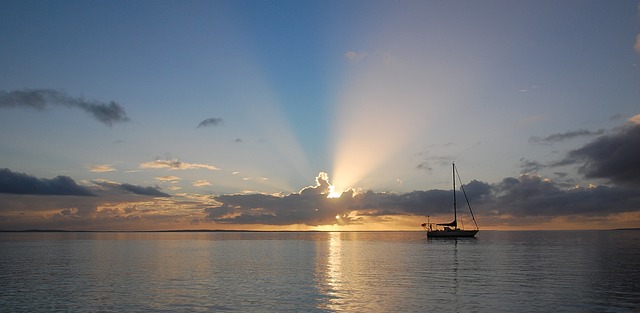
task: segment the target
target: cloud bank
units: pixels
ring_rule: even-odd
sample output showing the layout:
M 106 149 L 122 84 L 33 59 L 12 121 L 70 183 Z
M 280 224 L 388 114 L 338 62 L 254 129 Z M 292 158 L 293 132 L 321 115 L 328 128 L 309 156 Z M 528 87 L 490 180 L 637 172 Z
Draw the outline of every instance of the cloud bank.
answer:
M 41 110 L 45 109 L 48 105 L 57 105 L 80 109 L 89 114 L 97 120 L 111 127 L 115 123 L 125 122 L 129 120 L 123 107 L 119 104 L 113 101 L 107 103 L 98 101 L 88 101 L 81 97 L 72 97 L 63 92 L 50 89 L 24 89 L 7 92 L 5 91 L 0 91 L 0 108 L 4 108 L 27 107 Z
M 601 137 L 588 144 L 581 148 L 571 151 L 568 155 L 566 162 L 577 162 L 582 163 L 578 170 L 588 178 L 602 178 L 607 179 L 616 184 L 640 186 L 640 124 L 631 124 L 615 134 Z
M 230 224 L 244 224 L 279 225 L 302 224 L 310 226 L 329 225 L 352 225 L 391 220 L 395 217 L 415 217 L 418 222 L 425 214 L 447 219 L 452 210 L 451 190 L 439 190 L 417 191 L 399 194 L 369 191 L 362 193 L 345 192 L 339 199 L 327 198 L 328 190 L 321 181 L 319 185 L 301 192 L 282 196 L 261 194 L 241 195 L 224 195 L 213 197 L 221 205 L 214 207 L 206 208 L 207 218 L 217 223 Z M 589 219 L 598 218 L 603 219 L 620 214 L 637 212 L 640 207 L 640 194 L 637 189 L 626 187 L 578 187 L 567 190 L 563 185 L 535 175 L 522 175 L 518 177 L 509 177 L 498 183 L 491 184 L 474 180 L 465 185 L 465 189 L 480 224 L 486 226 L 523 226 L 552 221 L 557 218 Z
M 95 194 L 87 188 L 77 184 L 74 180 L 67 176 L 58 176 L 51 179 L 39 178 L 23 173 L 17 173 L 5 168 L 0 170 L 0 193 L 11 194 L 36 195 L 57 195 L 80 196 L 92 196 Z
M 97 188 L 79 187 L 95 197 L 59 197 L 72 192 L 58 192 L 55 196 L 41 190 L 37 197 L 15 192 L 8 194 L 5 188 L 0 195 L 0 229 L 24 228 L 99 229 L 175 229 L 199 223 L 197 227 L 222 228 L 249 229 L 261 225 L 284 227 L 291 225 L 305 225 L 312 227 L 327 225 L 360 225 L 364 227 L 370 223 L 389 224 L 400 219 L 409 222 L 404 228 L 418 227 L 428 214 L 435 220 L 449 220 L 452 208 L 451 190 L 431 190 L 402 193 L 376 192 L 371 190 L 357 193 L 352 190 L 345 192 L 338 198 L 328 198 L 331 189 L 327 175 L 317 176 L 315 186 L 303 188 L 300 192 L 283 195 L 255 194 L 230 194 L 214 196 L 184 194 L 172 197 L 158 188 L 104 181 L 91 181 Z M 600 220 L 605 221 L 627 214 L 637 214 L 640 207 L 640 194 L 637 187 L 629 186 L 594 186 L 566 188 L 564 184 L 535 175 L 522 175 L 506 178 L 495 184 L 473 180 L 465 184 L 465 190 L 481 227 L 538 227 L 544 223 L 560 219 L 576 221 Z M 28 176 L 30 181 L 43 182 L 49 181 Z M 71 179 L 66 178 L 67 186 L 76 184 Z M 459 197 L 460 211 L 464 211 L 463 202 Z M 8 170 L 2 170 L 4 182 Z
M 290 194 L 235 194 L 207 195 L 183 193 L 172 196 L 155 187 L 142 186 L 100 180 L 90 181 L 94 185 L 82 186 L 69 177 L 61 176 L 52 179 L 40 178 L 2 168 L 0 175 L 0 229 L 31 228 L 94 229 L 172 229 L 189 227 L 247 229 L 266 226 L 274 228 L 305 224 L 308 228 L 331 225 L 367 227 L 372 224 L 389 225 L 401 220 L 403 229 L 417 228 L 429 214 L 433 219 L 446 221 L 451 218 L 452 203 L 452 191 L 438 189 L 401 193 L 347 190 L 338 198 L 329 198 L 333 188 L 326 173 L 320 173 L 315 180 L 315 184 Z M 565 158 L 553 164 L 543 164 L 534 160 L 521 159 L 522 167 L 531 170 L 516 177 L 507 177 L 495 183 L 472 180 L 463 185 L 481 228 L 510 227 L 541 228 L 545 223 L 570 227 L 585 225 L 622 225 L 636 228 L 640 223 L 640 143 L 640 124 L 632 122 L 599 136 L 580 148 L 568 151 Z M 555 173 L 558 181 L 531 173 L 543 168 L 552 168 L 559 165 L 574 166 L 584 178 L 606 179 L 611 185 L 568 185 L 564 173 Z M 151 168 L 186 169 L 212 167 L 171 160 L 157 160 L 147 165 Z M 157 181 L 170 182 L 179 180 L 177 176 L 159 176 Z M 209 186 L 210 182 L 202 180 L 192 183 L 197 186 Z M 465 211 L 463 199 L 459 198 L 461 212 Z M 567 132 L 569 137 L 580 132 Z
M 193 202 L 180 203 L 172 200 L 171 195 L 163 192 L 157 187 L 148 187 L 102 180 L 89 181 L 85 187 L 78 184 L 72 179 L 65 176 L 59 176 L 53 179 L 39 178 L 5 169 L 0 169 L 0 230 L 43 229 L 86 230 L 119 230 L 162 229 L 179 221 L 185 215 L 183 208 L 192 208 Z

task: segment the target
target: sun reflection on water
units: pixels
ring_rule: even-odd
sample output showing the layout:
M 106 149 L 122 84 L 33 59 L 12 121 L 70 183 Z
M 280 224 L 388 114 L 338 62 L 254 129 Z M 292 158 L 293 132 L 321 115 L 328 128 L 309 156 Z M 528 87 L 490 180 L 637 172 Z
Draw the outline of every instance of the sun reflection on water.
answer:
M 328 299 L 326 304 L 328 309 L 335 311 L 339 309 L 344 300 L 344 296 L 343 292 L 344 288 L 344 282 L 342 272 L 342 244 L 339 232 L 329 232 L 327 264 L 325 266 L 324 284 L 326 289 L 326 295 Z

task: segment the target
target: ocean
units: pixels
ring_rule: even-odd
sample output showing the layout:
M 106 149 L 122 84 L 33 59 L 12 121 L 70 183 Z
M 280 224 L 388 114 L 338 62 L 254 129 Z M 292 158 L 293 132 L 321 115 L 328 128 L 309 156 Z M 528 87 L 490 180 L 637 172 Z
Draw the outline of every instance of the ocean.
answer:
M 0 312 L 352 312 L 640 312 L 640 230 L 613 230 L 609 231 L 480 231 L 475 239 L 427 239 L 424 232 L 70 232 L 0 233 Z

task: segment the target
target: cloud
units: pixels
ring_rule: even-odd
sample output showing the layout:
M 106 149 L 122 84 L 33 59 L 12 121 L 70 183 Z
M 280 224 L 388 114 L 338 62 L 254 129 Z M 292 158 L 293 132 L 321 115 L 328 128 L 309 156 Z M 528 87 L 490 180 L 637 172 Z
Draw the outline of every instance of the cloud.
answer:
M 191 184 L 195 187 L 200 187 L 209 186 L 212 184 L 206 180 L 198 180 L 192 183 L 194 184 Z
M 129 120 L 123 107 L 119 104 L 113 101 L 108 103 L 97 101 L 88 101 L 81 97 L 78 98 L 69 96 L 65 92 L 48 89 L 24 89 L 7 92 L 5 91 L 0 91 L 0 108 L 28 107 L 41 110 L 47 107 L 47 105 L 58 105 L 80 109 L 88 113 L 97 120 L 111 127 L 115 123 L 121 123 Z
M 452 208 L 451 197 L 451 190 L 440 190 L 414 191 L 402 194 L 368 191 L 363 193 L 346 192 L 339 198 L 327 198 L 328 189 L 324 180 L 320 179 L 317 186 L 305 188 L 300 192 L 286 195 L 248 194 L 222 195 L 213 198 L 221 205 L 206 208 L 207 218 L 217 223 L 229 224 L 280 225 L 302 224 L 310 226 L 346 224 L 361 224 L 372 221 L 392 220 L 402 216 L 421 216 L 429 215 L 446 219 L 450 217 Z M 570 218 L 577 221 L 581 219 L 606 219 L 617 214 L 634 213 L 640 206 L 640 194 L 636 188 L 598 186 L 566 188 L 563 185 L 536 175 L 522 175 L 517 178 L 509 177 L 496 184 L 491 184 L 474 180 L 464 185 L 465 191 L 482 226 L 536 226 L 540 223 L 560 218 Z
M 117 170 L 110 165 L 108 164 L 101 164 L 99 165 L 93 165 L 89 166 L 89 170 L 90 172 L 99 173 L 116 171 Z
M 328 198 L 331 188 L 327 174 L 321 172 L 316 179 L 316 185 L 303 188 L 300 192 L 286 195 L 248 194 L 220 195 L 213 198 L 220 206 L 206 208 L 207 217 L 217 223 L 238 224 L 255 224 L 278 225 L 303 224 L 311 226 L 339 224 L 343 225 L 364 223 L 366 219 L 375 219 L 387 216 L 424 216 L 427 211 L 436 214 L 447 213 L 451 211 L 451 192 L 442 190 L 416 191 L 403 194 L 385 193 L 370 191 L 362 193 L 356 193 L 352 190 L 347 190 L 338 198 Z M 473 181 L 465 187 L 469 192 L 471 201 L 477 200 L 489 193 L 490 187 L 484 183 Z
M 330 192 L 327 173 L 320 173 L 316 179 L 316 185 L 303 188 L 299 193 L 293 193 L 284 196 L 263 194 L 239 194 L 214 196 L 214 199 L 220 206 L 206 208 L 207 218 L 217 223 L 234 224 L 254 224 L 279 225 L 304 224 L 314 226 L 331 224 L 336 223 L 336 216 L 347 216 L 349 212 L 346 207 L 346 201 L 349 197 L 345 192 L 341 198 L 332 199 L 327 197 Z M 345 217 L 345 223 L 356 221 Z
M 100 186 L 123 191 L 137 195 L 149 196 L 156 197 L 170 197 L 172 196 L 161 191 L 159 187 L 145 187 L 131 184 L 123 183 L 119 183 L 101 180 L 97 180 L 92 182 Z
M 119 187 L 126 191 L 133 193 L 133 194 L 150 196 L 161 197 L 170 197 L 172 196 L 168 194 L 161 191 L 159 187 L 146 187 L 123 183 L 119 185 Z
M 173 183 L 181 180 L 181 178 L 180 177 L 167 175 L 167 176 L 156 177 L 156 180 L 166 182 L 171 182 Z
M 523 158 L 520 159 L 521 165 L 520 164 L 521 169 L 521 173 L 525 174 L 526 173 L 534 173 L 540 170 L 549 166 L 545 165 L 533 160 L 530 160 Z
M 247 181 L 267 181 L 270 179 L 266 177 L 243 177 L 242 180 Z
M 210 197 L 191 197 L 179 196 L 173 197 L 163 192 L 157 187 L 148 187 L 96 179 L 86 186 L 79 186 L 70 178 L 64 176 L 51 179 L 43 179 L 2 169 L 0 173 L 0 229 L 54 229 L 77 230 L 154 230 L 184 228 L 189 227 L 191 219 L 204 217 L 203 208 L 213 203 Z M 12 189 L 7 189 L 8 184 Z
M 366 225 L 370 223 L 389 223 L 400 220 L 416 220 L 415 228 L 422 222 L 425 215 L 430 215 L 434 221 L 451 219 L 451 190 L 436 189 L 403 193 L 377 192 L 371 190 L 364 192 L 346 191 L 338 198 L 328 198 L 331 188 L 328 175 L 321 173 L 316 178 L 315 185 L 303 188 L 297 193 L 274 195 L 256 193 L 248 194 L 231 194 L 214 196 L 193 194 L 180 194 L 172 197 L 156 187 L 148 187 L 101 180 L 94 180 L 93 197 L 67 197 L 41 195 L 0 193 L 0 229 L 31 229 L 36 228 L 102 230 L 166 229 L 187 228 L 194 219 L 204 223 L 224 224 L 232 228 L 250 229 L 259 225 L 271 225 L 275 227 L 293 225 L 319 226 L 324 225 Z M 585 221 L 604 221 L 628 214 L 636 214 L 640 204 L 640 194 L 636 186 L 594 186 L 565 188 L 564 184 L 536 175 L 523 174 L 518 177 L 509 177 L 492 184 L 475 180 L 465 183 L 464 188 L 481 227 L 514 226 L 540 227 L 541 223 L 558 220 Z M 469 218 L 464 216 L 464 202 L 459 194 L 460 215 L 468 224 Z M 3 169 L 0 173 L 0 187 L 4 187 L 8 171 Z M 31 181 L 49 181 L 28 176 Z
M 537 137 L 530 137 L 529 140 L 530 143 L 544 144 L 548 144 L 562 141 L 572 139 L 577 137 L 603 135 L 606 132 L 602 129 L 597 131 L 581 130 L 570 131 L 563 133 L 559 133 L 550 135 L 543 138 Z
M 535 175 L 522 175 L 518 178 L 506 178 L 501 182 L 490 186 L 491 193 L 474 204 L 476 215 L 494 225 L 531 225 L 560 218 L 570 218 L 576 220 L 598 218 L 602 219 L 619 214 L 636 212 L 640 205 L 640 194 L 636 188 L 599 186 L 581 187 L 566 189 L 551 180 Z
M 583 163 L 578 170 L 583 174 L 588 178 L 601 178 L 608 179 L 614 183 L 640 186 L 640 150 L 640 124 L 632 123 L 622 128 L 618 133 L 607 136 L 603 136 L 580 148 L 569 152 L 565 162 Z
M 224 119 L 220 118 L 209 118 L 202 121 L 198 124 L 197 128 L 205 127 L 216 126 L 222 123 Z
M 142 163 L 139 167 L 145 169 L 149 168 L 153 168 L 157 169 L 164 168 L 172 170 L 180 170 L 199 169 L 218 170 L 220 169 L 212 165 L 195 163 L 189 163 L 183 162 L 177 159 L 163 160 L 157 159 L 157 160 L 149 162 Z
M 17 173 L 5 168 L 0 170 L 0 193 L 15 194 L 42 195 L 62 195 L 85 196 L 92 196 L 94 195 L 88 188 L 80 186 L 72 179 L 66 176 L 58 176 L 52 179 L 38 178 L 22 173 Z
M 97 192 L 97 197 L 74 197 L 14 195 L 0 194 L 0 229 L 22 230 L 27 229 L 98 230 L 156 230 L 186 228 L 190 225 L 190 221 L 195 218 L 203 218 L 202 202 L 196 203 L 188 199 L 181 199 L 133 194 L 108 185 L 105 190 Z
M 636 41 L 634 46 L 634 50 L 638 53 L 640 53 L 640 35 L 639 33 L 636 37 Z
M 417 165 L 416 168 L 421 170 L 432 171 L 433 169 L 430 163 L 425 161 Z

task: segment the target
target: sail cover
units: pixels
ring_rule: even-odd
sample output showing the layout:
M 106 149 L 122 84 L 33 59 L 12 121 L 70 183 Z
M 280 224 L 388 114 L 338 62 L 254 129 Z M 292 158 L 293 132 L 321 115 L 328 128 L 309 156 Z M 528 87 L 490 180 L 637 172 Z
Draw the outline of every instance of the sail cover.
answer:
M 437 224 L 439 226 L 446 226 L 457 227 L 457 220 L 452 221 L 451 223 L 447 223 Z

